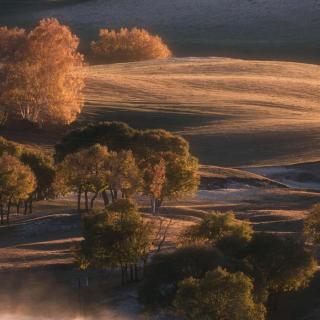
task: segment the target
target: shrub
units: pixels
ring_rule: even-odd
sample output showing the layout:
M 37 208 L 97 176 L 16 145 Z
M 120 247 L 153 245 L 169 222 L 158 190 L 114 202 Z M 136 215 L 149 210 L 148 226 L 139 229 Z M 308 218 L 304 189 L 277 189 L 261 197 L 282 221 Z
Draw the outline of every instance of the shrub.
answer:
M 240 242 L 244 241 L 245 242 L 250 240 L 254 231 L 252 229 L 248 222 L 236 220 L 234 213 L 230 212 L 226 213 L 212 212 L 205 215 L 201 221 L 197 224 L 193 225 L 188 228 L 183 232 L 182 237 L 184 241 L 193 242 L 197 242 L 215 245 L 220 241 L 226 238 L 236 238 L 236 240 Z
M 166 58 L 171 56 L 171 52 L 159 36 L 153 35 L 148 32 L 144 29 L 134 28 L 130 30 L 127 28 L 122 28 L 118 31 L 114 30 L 102 29 L 100 31 L 100 40 L 91 42 L 91 48 L 94 58 L 97 62 L 104 63 L 124 62 L 148 60 L 153 59 Z
M 170 306 L 174 299 L 178 287 L 178 283 L 183 280 L 190 277 L 200 278 L 204 276 L 206 272 L 215 268 L 220 265 L 224 265 L 225 261 L 219 251 L 213 248 L 203 247 L 185 247 L 170 253 L 162 253 L 155 256 L 151 261 L 147 267 L 144 280 L 140 288 L 139 293 L 140 300 L 147 306 L 152 307 L 160 306 L 163 307 Z
M 252 280 L 241 272 L 234 273 L 230 273 L 223 269 L 217 268 L 216 270 L 207 272 L 203 279 L 190 278 L 186 279 L 179 283 L 174 305 L 185 315 L 187 319 L 194 320 L 202 319 L 219 320 L 225 319 L 232 320 L 261 320 L 265 319 L 265 307 L 261 304 L 256 304 L 253 297 L 253 285 Z

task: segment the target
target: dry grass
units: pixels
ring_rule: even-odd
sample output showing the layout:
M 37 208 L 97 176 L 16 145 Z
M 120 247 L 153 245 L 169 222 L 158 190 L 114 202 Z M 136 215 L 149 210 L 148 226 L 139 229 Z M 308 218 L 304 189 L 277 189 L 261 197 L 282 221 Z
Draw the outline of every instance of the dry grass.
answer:
M 122 120 L 138 127 L 162 127 L 182 133 L 191 143 L 192 149 L 204 163 L 227 165 L 282 164 L 315 160 L 320 157 L 319 126 L 320 66 L 295 63 L 260 61 L 249 61 L 219 58 L 206 59 L 172 59 L 168 60 L 89 67 L 86 93 L 87 105 L 81 119 L 85 121 L 90 120 Z

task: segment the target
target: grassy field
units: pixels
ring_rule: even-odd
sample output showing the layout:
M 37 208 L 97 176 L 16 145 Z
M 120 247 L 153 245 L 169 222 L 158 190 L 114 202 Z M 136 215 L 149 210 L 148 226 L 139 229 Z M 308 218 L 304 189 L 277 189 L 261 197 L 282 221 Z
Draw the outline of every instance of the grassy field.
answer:
M 154 128 L 161 127 L 183 134 L 190 142 L 192 150 L 200 159 L 202 164 L 214 164 L 228 166 L 259 165 L 275 165 L 318 160 L 320 156 L 320 120 L 319 116 L 320 106 L 320 67 L 315 65 L 282 62 L 250 61 L 218 58 L 196 59 L 196 58 L 135 63 L 94 66 L 89 68 L 86 92 L 86 106 L 79 121 L 115 120 L 124 121 L 135 127 L 144 128 Z

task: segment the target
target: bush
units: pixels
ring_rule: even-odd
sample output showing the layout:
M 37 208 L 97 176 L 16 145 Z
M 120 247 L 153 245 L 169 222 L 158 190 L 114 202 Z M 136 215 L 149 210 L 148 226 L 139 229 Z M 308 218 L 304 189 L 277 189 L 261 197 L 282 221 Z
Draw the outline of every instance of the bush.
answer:
M 306 250 L 302 242 L 292 237 L 282 237 L 272 234 L 258 233 L 253 236 L 248 248 L 247 258 L 253 266 L 253 276 L 258 287 L 262 287 L 270 293 L 295 291 L 306 286 L 315 273 L 317 265 L 316 261 L 312 254 Z
M 250 278 L 240 272 L 234 273 L 230 273 L 223 269 L 217 268 L 216 270 L 207 272 L 203 279 L 188 278 L 179 283 L 177 294 L 174 303 L 179 311 L 185 315 L 187 319 L 194 320 L 202 319 L 219 320 L 225 319 L 240 320 L 261 320 L 265 319 L 265 307 L 261 304 L 256 304 L 253 297 L 253 284 Z
M 205 215 L 201 221 L 197 224 L 189 227 L 182 235 L 183 241 L 203 243 L 215 245 L 227 238 L 234 238 L 239 242 L 246 242 L 250 240 L 254 231 L 252 229 L 248 222 L 236 220 L 234 213 L 230 212 L 227 213 L 213 212 Z
M 171 253 L 163 253 L 155 256 L 147 267 L 144 280 L 140 288 L 139 293 L 140 299 L 142 303 L 149 307 L 162 307 L 171 306 L 178 288 L 178 283 L 183 280 L 190 277 L 199 278 L 203 277 L 207 271 L 211 270 L 226 263 L 219 251 L 214 248 L 202 247 L 186 247 L 177 250 Z
M 91 43 L 91 48 L 94 59 L 100 63 L 105 63 L 124 62 L 148 60 L 153 59 L 166 58 L 171 56 L 171 52 L 159 36 L 153 35 L 143 29 L 138 28 L 134 28 L 130 30 L 127 28 L 122 28 L 118 31 L 114 30 L 102 29 L 100 31 L 100 39 Z

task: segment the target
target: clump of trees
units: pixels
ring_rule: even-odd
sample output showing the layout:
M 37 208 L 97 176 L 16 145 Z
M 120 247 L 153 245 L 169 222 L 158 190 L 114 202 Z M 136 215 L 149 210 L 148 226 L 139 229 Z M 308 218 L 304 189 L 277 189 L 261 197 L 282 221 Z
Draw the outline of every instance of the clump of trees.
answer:
M 66 187 L 60 189 L 66 192 L 72 190 L 78 192 L 78 208 L 80 208 L 80 199 L 83 192 L 85 197 L 86 209 L 90 207 L 88 202 L 92 203 L 100 193 L 107 205 L 111 201 L 118 200 L 119 194 L 124 198 L 129 198 L 138 193 L 142 193 L 150 198 L 153 213 L 157 213 L 165 199 L 178 199 L 195 193 L 199 185 L 198 160 L 190 154 L 188 142 L 181 137 L 163 130 L 136 130 L 123 123 L 113 122 L 102 122 L 104 123 L 93 124 L 70 132 L 64 136 L 60 144 L 56 145 L 56 159 L 59 163 L 57 173 L 57 185 Z M 91 195 L 91 202 L 86 198 Z
M 52 123 L 67 124 L 75 120 L 81 110 L 83 103 L 81 91 L 84 86 L 83 57 L 77 51 L 79 40 L 66 26 L 60 24 L 57 19 L 42 19 L 35 28 L 29 32 L 23 29 L 2 27 L 0 31 L 0 91 L 1 121 L 5 121 L 9 117 L 28 120 L 41 126 Z
M 108 148 L 99 144 L 96 144 L 87 149 L 84 149 L 66 156 L 64 160 L 57 166 L 56 186 L 58 190 L 63 193 L 72 191 L 78 194 L 77 209 L 81 210 L 81 196 L 84 194 L 86 210 L 93 209 L 95 199 L 101 194 L 103 198 L 105 206 L 117 200 L 119 195 L 123 198 L 129 199 L 138 189 L 140 185 L 140 174 L 131 151 L 127 151 L 123 150 L 118 152 L 108 150 Z M 91 199 L 88 198 L 91 193 Z
M 9 222 L 9 215 L 15 205 L 19 214 L 21 206 L 24 206 L 24 214 L 32 213 L 33 201 L 41 200 L 51 198 L 54 196 L 52 184 L 55 176 L 55 170 L 52 158 L 39 150 L 26 147 L 0 137 L 0 141 L 1 173 L 2 182 L 0 196 L 1 200 L 0 209 L 2 218 L 1 220 L 4 224 L 4 216 L 6 210 L 7 218 L 7 222 Z
M 152 225 L 144 220 L 141 216 L 135 204 L 129 201 L 123 199 L 111 204 L 101 213 L 85 217 L 84 222 L 83 233 L 84 239 L 81 243 L 76 253 L 78 265 L 84 270 L 90 267 L 109 268 L 120 268 L 121 274 L 122 284 L 131 281 L 137 281 L 139 278 L 139 269 L 141 262 L 146 259 L 152 245 Z
M 316 260 L 313 254 L 301 239 L 294 238 L 289 236 L 285 237 L 274 234 L 254 233 L 249 224 L 237 220 L 232 213 L 221 213 L 216 212 L 205 215 L 202 221 L 186 229 L 182 234 L 182 247 L 174 252 L 159 255 L 152 259 L 147 268 L 145 279 L 140 288 L 140 299 L 147 307 L 173 307 L 189 319 L 265 319 L 266 311 L 271 316 L 276 308 L 279 294 L 296 291 L 307 286 L 316 271 L 317 265 Z M 237 302 L 242 302 L 240 307 Z
M 5 223 L 4 222 L 4 215 L 6 209 L 6 222 L 9 223 L 9 219 L 11 211 L 12 205 L 20 203 L 18 202 L 27 200 L 34 191 L 36 187 L 36 180 L 35 176 L 30 168 L 22 163 L 19 159 L 6 153 L 4 153 L 0 158 L 0 206 L 1 224 Z
M 128 62 L 154 59 L 167 58 L 173 55 L 167 46 L 159 36 L 150 34 L 149 32 L 144 29 L 135 27 L 131 29 L 125 28 L 118 30 L 101 29 L 99 35 L 100 37 L 98 41 L 93 41 L 91 44 L 91 49 L 94 60 L 101 63 Z

